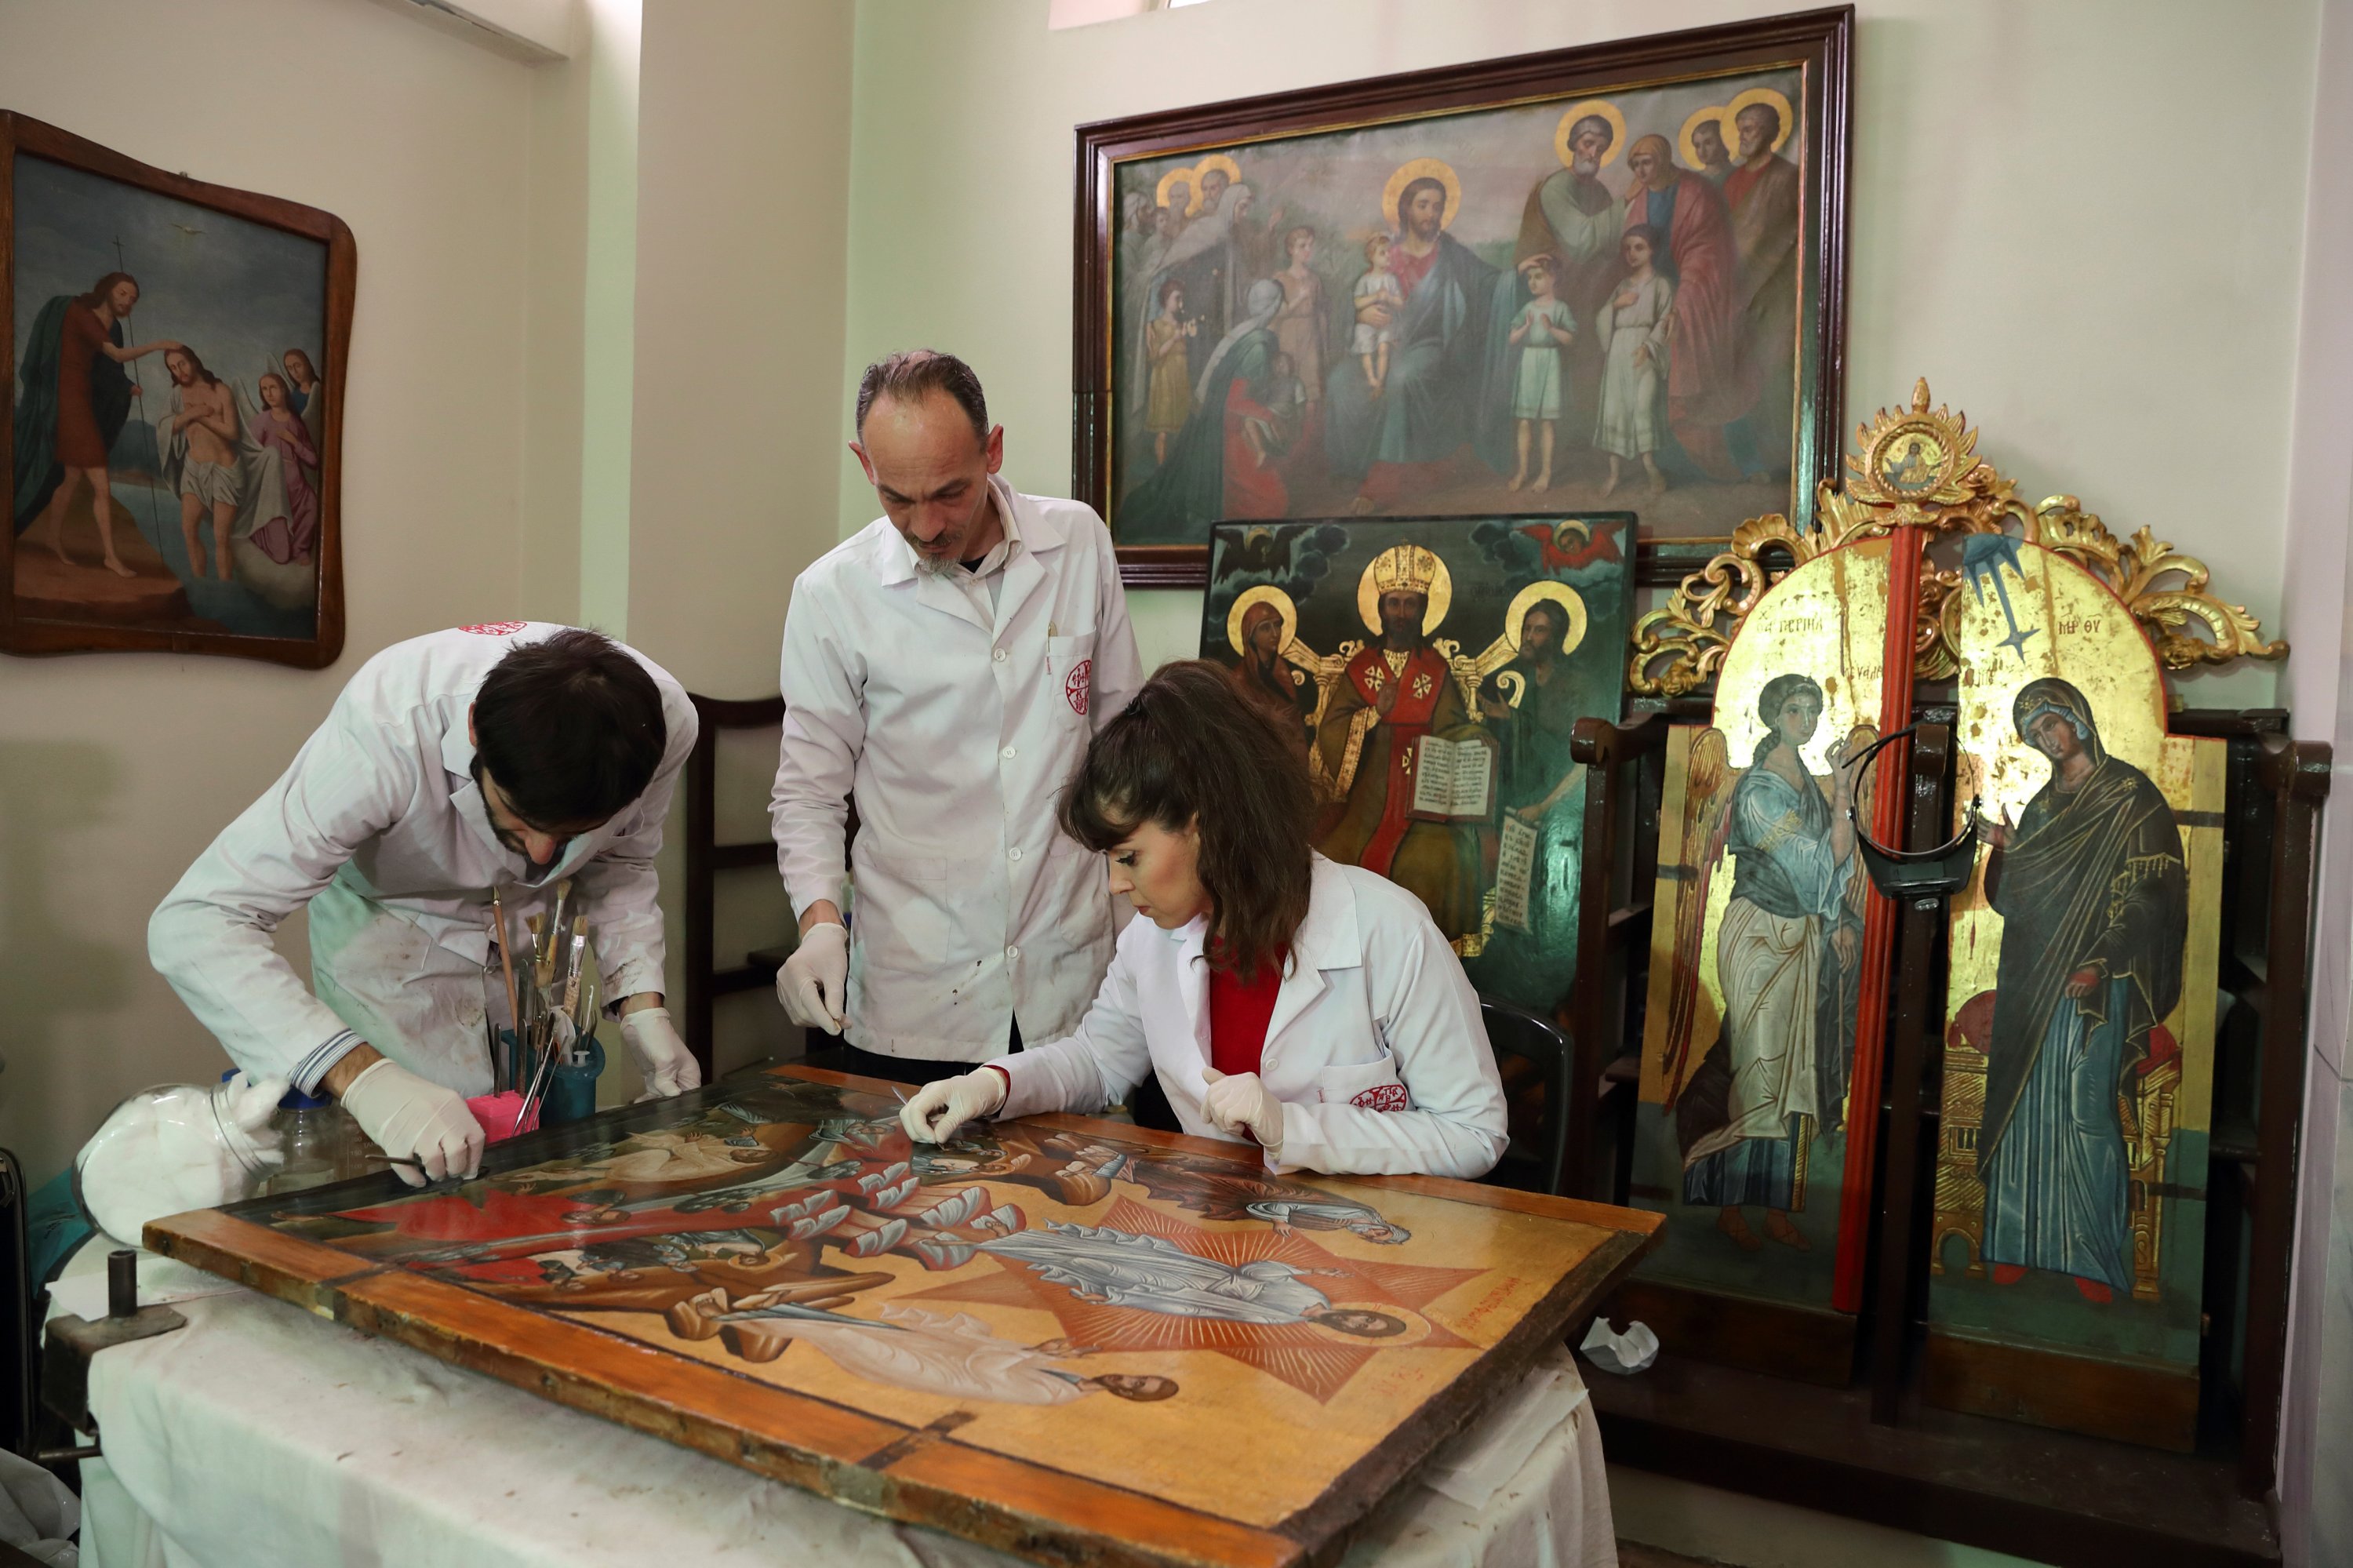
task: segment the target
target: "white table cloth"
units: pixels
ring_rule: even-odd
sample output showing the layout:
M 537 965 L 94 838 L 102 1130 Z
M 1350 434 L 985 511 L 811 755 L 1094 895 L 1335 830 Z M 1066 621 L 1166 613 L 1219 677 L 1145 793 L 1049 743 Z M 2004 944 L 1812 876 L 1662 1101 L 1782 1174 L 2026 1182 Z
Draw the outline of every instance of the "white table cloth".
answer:
M 92 1361 L 90 1395 L 105 1457 L 84 1463 L 83 1568 L 245 1568 L 254 1563 L 436 1564 L 444 1568 L 639 1568 L 645 1563 L 823 1563 L 829 1568 L 1012 1568 L 1017 1560 L 951 1537 L 864 1514 L 243 1290 L 176 1302 L 187 1329 L 106 1351 Z M 1565 1353 L 1488 1423 L 1432 1461 L 1458 1495 L 1493 1494 L 1474 1508 L 1417 1482 L 1369 1521 L 1344 1560 L 1352 1568 L 1600 1568 L 1616 1561 L 1600 1445 L 1582 1384 Z M 104 1237 L 69 1265 L 69 1275 L 103 1266 Z

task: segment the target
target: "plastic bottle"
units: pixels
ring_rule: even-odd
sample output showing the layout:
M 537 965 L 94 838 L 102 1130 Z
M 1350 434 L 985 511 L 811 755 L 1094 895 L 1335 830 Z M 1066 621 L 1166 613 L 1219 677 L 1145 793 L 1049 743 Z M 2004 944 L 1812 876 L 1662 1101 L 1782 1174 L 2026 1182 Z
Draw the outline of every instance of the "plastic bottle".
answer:
M 277 1195 L 332 1182 L 343 1175 L 345 1117 L 331 1097 L 290 1088 L 281 1099 L 271 1124 L 279 1132 L 285 1161 L 263 1187 L 266 1194 Z

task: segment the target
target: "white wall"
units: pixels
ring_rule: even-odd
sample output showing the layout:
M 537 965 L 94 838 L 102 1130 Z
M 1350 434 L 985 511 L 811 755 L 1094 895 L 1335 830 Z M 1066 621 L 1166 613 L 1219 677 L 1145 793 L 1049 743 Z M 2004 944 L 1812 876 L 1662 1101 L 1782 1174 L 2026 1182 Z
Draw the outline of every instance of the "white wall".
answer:
M 833 0 L 698 0 L 646 7 L 638 101 L 634 405 L 627 541 L 628 640 L 700 694 L 736 699 L 775 694 L 782 626 L 793 576 L 835 542 L 837 451 L 846 417 L 839 404 L 849 172 L 852 9 Z M 774 874 L 748 869 L 722 876 L 717 896 L 719 961 L 790 938 L 791 910 Z M 721 838 L 754 842 L 767 835 L 765 803 L 775 758 L 773 736 L 732 736 L 719 753 Z M 786 1034 L 781 1010 L 767 991 L 722 1000 L 714 1018 L 715 1056 L 722 1069 L 771 1052 Z M 663 860 L 672 992 L 681 979 L 680 811 Z
M 1906 397 L 1918 376 L 1990 431 L 1982 450 L 2032 499 L 2070 491 L 2125 534 L 2141 524 L 2217 562 L 2221 586 L 2271 622 L 2279 611 L 2287 424 L 2316 15 L 2314 0 L 2222 7 L 2187 0 L 1863 0 L 1859 26 L 1847 401 L 1851 416 Z M 1047 30 L 1045 0 L 860 0 L 848 366 L 919 341 L 954 348 L 974 362 L 1008 432 L 1008 470 L 1017 485 L 1054 493 L 1069 485 L 1072 126 L 1090 120 L 1783 12 L 1784 0 L 1475 0 L 1369 5 L 1358 0 L 1227 0 L 1064 31 Z M 1188 652 L 1198 634 L 1196 596 L 1136 596 L 1153 654 Z M 2268 702 L 2273 673 L 2260 668 L 2201 685 L 2190 701 Z M 843 528 L 873 516 L 871 495 L 844 484 Z M 2228 132 L 2200 135 L 2188 122 L 2210 115 Z M 2181 85 L 2194 81 L 2197 111 L 2185 116 Z
M 635 406 L 629 500 L 629 638 L 697 692 L 735 698 L 774 694 L 785 602 L 794 574 L 835 542 L 837 452 L 846 415 L 839 401 L 848 254 L 851 9 L 828 0 L 699 0 L 647 7 L 639 105 Z
M 347 652 L 333 669 L 303 673 L 236 660 L 134 653 L 0 661 L 0 1135 L 39 1177 L 58 1168 L 121 1095 L 161 1079 L 213 1077 L 227 1060 L 145 961 L 145 916 L 217 829 L 269 785 L 366 653 L 423 630 L 508 614 L 515 600 L 522 425 L 530 84 L 526 69 L 353 0 L 12 0 L 0 10 L 0 102 L 153 164 L 334 211 L 356 235 L 359 283 L 344 417 Z
M 2299 737 L 2330 742 L 2336 754 L 2316 892 L 2306 1116 L 2299 1171 L 2301 1196 L 2280 1470 L 2284 1540 L 2290 1563 L 2353 1563 L 2353 1092 L 2345 1076 L 2348 1013 L 2353 1013 L 2353 682 L 2343 678 L 2353 655 L 2353 580 L 2347 537 L 2353 522 L 2353 316 L 2342 303 L 2353 281 L 2353 185 L 2343 177 L 2343 158 L 2353 146 L 2353 0 L 2324 0 L 2301 289 L 2302 328 L 2295 370 L 2284 613 L 2299 649 L 2282 688 Z

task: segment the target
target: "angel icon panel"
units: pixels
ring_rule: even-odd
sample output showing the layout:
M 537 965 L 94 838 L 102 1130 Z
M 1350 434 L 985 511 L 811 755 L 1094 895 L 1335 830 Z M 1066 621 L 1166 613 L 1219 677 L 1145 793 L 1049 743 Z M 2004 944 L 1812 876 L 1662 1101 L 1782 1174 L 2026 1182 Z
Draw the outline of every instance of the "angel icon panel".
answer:
M 1827 1307 L 1837 1241 L 1868 883 L 1847 810 L 1856 788 L 1852 764 L 1880 733 L 1888 546 L 1872 540 L 1809 561 L 1767 592 L 1728 652 L 1720 673 L 1712 726 L 1674 731 L 1667 753 L 1632 1192 L 1634 1202 L 1666 1213 L 1665 1244 L 1646 1262 L 1641 1277 L 1736 1296 Z
M 1951 902 L 1950 968 L 1929 1292 L 1932 1339 L 1958 1336 L 2172 1372 L 2177 1419 L 2168 1434 L 2144 1420 L 2133 1438 L 2187 1446 L 2195 1413 L 2220 926 L 2224 741 L 2169 735 L 2162 667 L 2126 609 L 2081 565 L 2037 545 L 2000 537 L 1972 544 L 1946 614 L 1959 659 L 1957 813 L 1981 797 L 1980 848 L 1973 882 Z M 2083 1426 L 2084 1417 L 2051 1410 L 2053 1424 Z
M 1269 1527 L 1295 1514 L 1495 1345 L 1606 1233 L 1531 1214 L 1417 1193 L 1276 1176 L 1256 1164 L 1024 1122 L 981 1128 L 944 1146 L 911 1144 L 888 1096 L 779 1078 L 635 1125 L 626 1135 L 447 1190 L 338 1208 L 298 1198 L 274 1206 L 272 1228 L 897 1424 L 1113 1485 L 1134 1486 L 1225 1518 Z M 1231 1464 L 1236 1412 L 1287 1456 L 1281 1467 Z
M 1577 719 L 1620 714 L 1632 600 L 1633 516 L 1604 514 L 1480 518 L 1388 518 L 1217 524 L 1213 531 L 1200 656 L 1227 666 L 1239 694 L 1298 738 L 1320 800 L 1317 847 L 1331 859 L 1376 870 L 1419 895 L 1482 991 L 1547 1012 L 1567 995 L 1574 976 L 1585 777 L 1568 747 Z

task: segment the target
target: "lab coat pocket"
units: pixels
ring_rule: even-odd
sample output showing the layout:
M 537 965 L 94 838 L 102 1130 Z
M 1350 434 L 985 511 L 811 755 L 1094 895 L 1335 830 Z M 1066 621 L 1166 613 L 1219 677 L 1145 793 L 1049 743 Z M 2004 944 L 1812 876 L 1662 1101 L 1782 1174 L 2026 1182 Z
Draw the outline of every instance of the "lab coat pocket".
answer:
M 1386 1056 L 1368 1062 L 1322 1068 L 1316 1073 L 1316 1081 L 1323 1104 L 1344 1104 L 1361 1108 L 1383 1111 L 1400 1111 L 1411 1108 L 1411 1098 L 1399 1078 L 1393 1057 Z
M 857 906 L 852 924 L 853 940 L 867 965 L 904 973 L 938 973 L 952 962 L 972 956 L 965 952 L 972 890 L 965 887 L 968 863 L 946 857 L 881 853 L 861 847 L 853 851 Z
M 1092 705 L 1092 659 L 1098 634 L 1091 630 L 1072 634 L 1050 636 L 1046 640 L 1048 676 L 1064 705 L 1061 713 L 1065 725 L 1073 727 L 1086 720 Z

